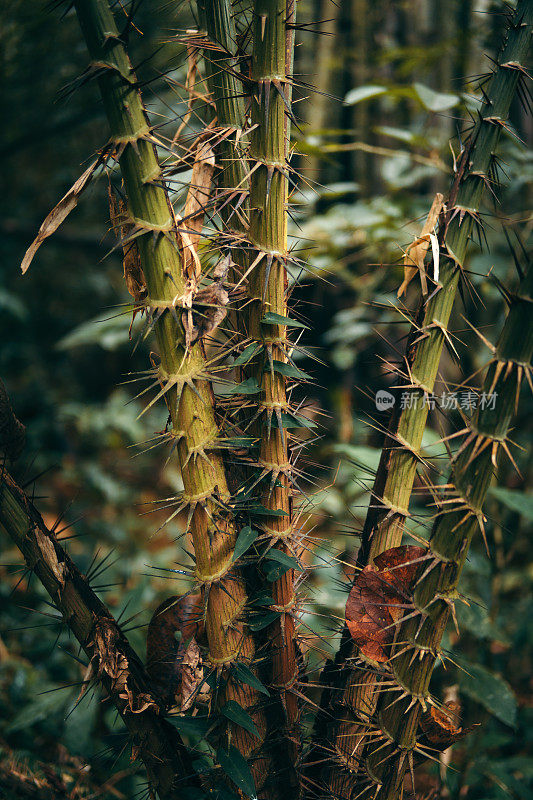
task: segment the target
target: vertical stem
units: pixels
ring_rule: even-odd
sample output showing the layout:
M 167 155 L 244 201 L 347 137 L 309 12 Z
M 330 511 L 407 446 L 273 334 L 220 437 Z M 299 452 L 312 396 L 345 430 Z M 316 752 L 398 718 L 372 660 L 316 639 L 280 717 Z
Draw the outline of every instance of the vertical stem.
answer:
M 287 362 L 287 330 L 285 325 L 263 322 L 267 313 L 287 316 L 287 216 L 288 186 L 286 174 L 286 75 L 285 0 L 257 0 L 254 4 L 252 78 L 255 85 L 252 106 L 251 169 L 250 222 L 249 238 L 259 260 L 250 277 L 249 294 L 251 300 L 248 323 L 250 337 L 261 345 L 262 349 L 252 366 L 261 390 L 257 411 L 257 429 L 260 440 L 259 460 L 261 501 L 268 514 L 260 526 L 275 547 L 291 555 L 291 537 L 293 533 L 288 434 L 284 424 L 289 408 L 286 390 L 286 379 L 279 365 Z M 294 572 L 291 568 L 272 584 L 273 608 L 280 617 L 271 625 L 270 656 L 272 660 L 272 684 L 281 701 L 284 718 L 280 723 L 278 751 L 289 771 L 280 777 L 286 789 L 297 782 L 294 768 L 298 755 L 298 730 L 299 708 L 296 691 L 297 679 Z
M 250 661 L 254 654 L 253 642 L 241 621 L 246 603 L 245 585 L 233 567 L 232 555 L 236 538 L 234 523 L 226 508 L 230 498 L 223 462 L 215 447 L 219 432 L 214 413 L 214 399 L 201 342 L 187 352 L 184 347 L 184 334 L 175 309 L 184 290 L 184 280 L 175 237 L 173 213 L 166 190 L 162 186 L 162 176 L 149 123 L 127 53 L 106 0 L 75 0 L 75 6 L 92 60 L 98 67 L 98 80 L 113 140 L 116 145 L 128 201 L 128 214 L 134 226 L 148 289 L 147 310 L 154 324 L 160 359 L 157 375 L 172 419 L 172 429 L 182 473 L 184 488 L 183 502 L 190 509 L 190 522 L 196 562 L 196 579 L 203 591 L 209 659 L 226 686 L 219 694 L 220 700 L 234 699 L 243 706 L 253 706 L 258 699 L 255 691 L 232 680 L 228 670 L 236 660 Z M 239 726 L 234 726 L 233 741 L 246 757 L 256 749 L 258 740 Z
M 441 275 L 439 288 L 420 309 L 417 321 L 410 332 L 404 370 L 409 382 L 400 389 L 408 401 L 396 404 L 389 426 L 372 492 L 372 500 L 366 517 L 358 563 L 361 568 L 371 562 L 381 553 L 400 544 L 418 463 L 422 439 L 428 415 L 428 405 L 423 400 L 432 393 L 443 348 L 448 335 L 447 329 L 469 240 L 478 221 L 477 214 L 494 162 L 496 147 L 521 75 L 531 40 L 533 17 L 533 1 L 519 0 L 517 8 L 510 20 L 506 40 L 490 81 L 484 88 L 485 101 L 463 152 L 449 198 L 447 215 L 440 225 Z M 379 673 L 362 659 L 355 669 L 346 669 L 348 662 L 360 658 L 345 627 L 339 652 L 320 682 L 331 688 L 325 691 L 322 707 L 330 703 L 336 708 L 333 716 L 339 715 L 351 728 L 351 736 L 343 728 L 339 734 L 327 734 L 323 746 L 334 740 L 333 760 L 341 766 L 328 770 L 329 781 L 358 782 L 357 772 L 369 719 L 376 707 L 379 693 Z M 351 700 L 356 686 L 356 706 Z M 347 777 L 340 774 L 348 769 Z
M 515 296 L 484 383 L 481 403 L 474 414 L 455 462 L 448 484 L 454 488 L 445 490 L 430 539 L 431 558 L 414 592 L 414 614 L 401 625 L 397 636 L 398 648 L 390 663 L 395 686 L 384 694 L 380 701 L 379 727 L 385 735 L 382 740 L 369 746 L 367 760 L 368 773 L 375 781 L 367 796 L 375 797 L 379 785 L 379 797 L 394 800 L 401 797 L 403 775 L 417 745 L 417 728 L 421 713 L 427 708 L 431 673 L 440 652 L 440 644 L 457 592 L 457 587 L 473 536 L 483 527 L 482 506 L 496 468 L 500 448 L 509 453 L 506 438 L 516 407 L 522 379 L 531 368 L 533 353 L 533 268 L 530 267 Z

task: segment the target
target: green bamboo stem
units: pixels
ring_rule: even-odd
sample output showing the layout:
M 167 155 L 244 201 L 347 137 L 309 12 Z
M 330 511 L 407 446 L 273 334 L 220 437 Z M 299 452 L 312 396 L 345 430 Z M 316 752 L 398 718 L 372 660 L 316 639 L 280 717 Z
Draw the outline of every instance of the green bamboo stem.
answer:
M 472 133 L 467 142 L 450 195 L 447 214 L 440 227 L 439 236 L 441 247 L 441 288 L 420 311 L 419 322 L 411 331 L 406 359 L 409 382 L 403 389 L 404 394 L 413 395 L 402 410 L 398 403 L 391 419 L 372 493 L 371 505 L 367 513 L 357 565 L 363 567 L 384 551 L 400 544 L 419 458 L 429 407 L 421 401 L 433 391 L 443 347 L 447 337 L 447 327 L 457 291 L 460 273 L 490 170 L 502 126 L 505 122 L 521 74 L 519 65 L 525 63 L 532 34 L 533 8 L 532 0 L 520 0 L 509 26 L 508 35 L 489 84 L 485 89 L 486 98 Z M 329 743 L 333 737 L 332 767 L 328 771 L 326 782 L 333 796 L 343 796 L 349 783 L 356 785 L 362 747 L 367 740 L 369 718 L 375 711 L 379 695 L 379 671 L 372 665 L 361 664 L 352 670 L 346 669 L 348 660 L 358 659 L 356 648 L 352 645 L 349 633 L 345 628 L 339 653 L 321 682 L 335 687 L 332 692 L 326 692 L 323 704 L 331 703 L 333 716 L 340 720 L 338 732 L 321 737 Z
M 230 133 L 223 140 L 218 147 L 220 172 L 218 185 L 229 195 L 234 195 L 230 203 L 226 204 L 221 212 L 226 224 L 225 233 L 235 231 L 238 240 L 247 230 L 247 226 L 241 222 L 240 216 L 234 213 L 234 207 L 240 203 L 242 210 L 246 210 L 249 191 L 248 173 L 245 148 L 242 137 L 245 126 L 245 115 L 243 86 L 239 76 L 239 63 L 237 55 L 237 40 L 234 19 L 229 0 L 202 0 L 198 4 L 202 21 L 206 28 L 209 40 L 216 48 L 205 48 L 205 61 L 206 79 L 210 94 L 215 102 L 218 128 Z M 229 232 L 227 227 L 229 220 L 231 227 Z
M 289 412 L 285 376 L 276 368 L 279 363 L 286 363 L 287 334 L 285 325 L 263 323 L 267 312 L 287 317 L 287 217 L 288 185 L 286 175 L 286 138 L 285 109 L 286 71 L 285 2 L 281 0 L 257 0 L 254 4 L 252 71 L 254 94 L 252 98 L 251 171 L 250 220 L 249 239 L 259 261 L 249 277 L 250 308 L 248 320 L 249 337 L 261 346 L 261 355 L 254 360 L 251 367 L 261 388 L 257 411 L 257 431 L 260 438 L 259 458 L 261 502 L 265 508 L 282 516 L 267 516 L 265 522 L 258 523 L 275 547 L 291 555 L 290 539 L 293 533 L 288 435 L 283 426 L 285 414 Z M 270 626 L 270 657 L 272 661 L 272 686 L 280 698 L 284 716 L 278 736 L 278 750 L 284 762 L 289 764 L 288 773 L 281 776 L 286 789 L 298 781 L 294 769 L 299 753 L 298 733 L 299 705 L 296 692 L 298 676 L 296 649 L 294 571 L 290 570 L 272 584 L 273 610 L 278 612 L 280 618 Z
M 413 329 L 410 336 L 411 347 L 407 357 L 409 380 L 403 390 L 414 397 L 393 416 L 373 492 L 372 506 L 369 510 L 363 534 L 366 561 L 370 562 L 383 551 L 400 544 L 419 458 L 422 439 L 428 415 L 428 405 L 422 402 L 424 395 L 432 395 L 443 348 L 447 337 L 447 328 L 457 292 L 461 269 L 478 214 L 483 193 L 490 181 L 490 175 L 497 144 L 526 61 L 532 34 L 533 4 L 530 0 L 520 0 L 509 26 L 507 38 L 489 83 L 484 89 L 486 97 L 473 131 L 467 142 L 448 204 L 448 212 L 441 230 L 441 287 L 428 302 L 420 325 Z
M 146 768 L 151 786 L 161 800 L 180 800 L 187 785 L 199 786 L 190 758 L 174 727 L 163 718 L 159 703 L 139 658 L 111 614 L 91 588 L 87 579 L 78 569 L 52 532 L 46 528 L 41 516 L 30 500 L 7 472 L 3 469 L 0 481 L 0 529 L 8 535 L 20 550 L 29 569 L 37 575 L 61 615 L 93 665 L 94 674 L 104 687 L 129 731 L 133 746 L 137 748 Z
M 230 497 L 222 458 L 214 448 L 219 434 L 213 410 L 214 400 L 202 344 L 196 344 L 187 352 L 184 347 L 184 333 L 174 310 L 185 287 L 175 236 L 173 212 L 166 192 L 161 185 L 161 173 L 149 124 L 127 53 L 106 0 L 76 0 L 75 6 L 93 63 L 98 70 L 98 80 L 113 140 L 116 145 L 128 201 L 128 212 L 136 234 L 148 291 L 147 310 L 153 316 L 161 364 L 157 372 L 169 410 L 184 486 L 184 502 L 190 508 L 190 523 L 196 562 L 196 579 L 203 592 L 205 603 L 205 619 L 210 662 L 226 678 L 231 665 L 238 660 L 250 661 L 254 654 L 253 642 L 241 621 L 246 602 L 244 584 L 233 567 L 232 557 L 236 536 L 233 521 L 225 509 Z M 219 694 L 221 701 L 232 699 L 247 708 L 257 702 L 257 693 L 228 679 L 226 689 Z M 239 726 L 233 726 L 233 743 L 247 756 L 257 748 L 257 739 Z
M 443 493 L 431 536 L 429 551 L 432 557 L 417 586 L 414 595 L 414 614 L 401 625 L 397 637 L 397 651 L 390 663 L 396 687 L 384 694 L 380 703 L 379 728 L 391 744 L 370 745 L 366 761 L 369 774 L 381 789 L 376 796 L 376 784 L 369 791 L 368 796 L 392 800 L 401 797 L 403 776 L 417 746 L 417 728 L 421 713 L 428 707 L 430 677 L 440 651 L 440 644 L 457 592 L 457 587 L 473 536 L 483 527 L 482 506 L 496 468 L 500 449 L 508 450 L 506 438 L 516 407 L 522 379 L 531 368 L 533 353 L 533 270 L 531 266 L 512 300 L 511 307 L 483 386 L 485 401 L 477 408 L 455 462 L 449 483 L 454 488 Z M 493 392 L 495 396 L 494 407 L 488 399 Z

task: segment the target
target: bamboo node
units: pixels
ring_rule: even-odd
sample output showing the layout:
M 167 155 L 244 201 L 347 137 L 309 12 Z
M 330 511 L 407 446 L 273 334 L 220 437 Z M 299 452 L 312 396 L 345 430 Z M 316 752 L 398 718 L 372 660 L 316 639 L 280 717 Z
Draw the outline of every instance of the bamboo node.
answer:
M 203 584 L 210 584 L 218 581 L 226 575 L 231 570 L 233 563 L 232 559 L 228 559 L 224 564 L 217 572 L 210 574 L 201 574 L 198 569 L 194 572 L 198 581 Z

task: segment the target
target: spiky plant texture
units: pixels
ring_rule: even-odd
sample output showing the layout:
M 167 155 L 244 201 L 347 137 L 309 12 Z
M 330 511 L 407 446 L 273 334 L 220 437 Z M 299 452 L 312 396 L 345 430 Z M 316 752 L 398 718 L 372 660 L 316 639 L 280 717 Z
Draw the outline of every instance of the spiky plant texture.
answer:
M 429 559 L 415 588 L 411 612 L 405 611 L 406 618 L 397 633 L 397 645 L 389 664 L 393 685 L 380 698 L 377 727 L 383 736 L 369 743 L 365 769 L 373 782 L 364 795 L 395 800 L 402 796 L 403 776 L 417 750 L 427 756 L 417 747 L 419 717 L 430 705 L 429 684 L 432 670 L 440 654 L 440 643 L 457 594 L 457 587 L 473 536 L 484 529 L 482 506 L 497 466 L 497 460 L 501 450 L 510 455 L 507 436 L 517 404 L 522 380 L 527 375 L 531 387 L 531 361 L 533 357 L 533 269 L 531 265 L 516 294 L 511 297 L 511 307 L 483 385 L 482 400 L 469 424 L 455 459 L 447 487 L 437 500 L 438 512 L 430 538 Z M 493 393 L 496 397 L 493 405 L 488 399 Z
M 117 623 L 92 589 L 87 579 L 77 568 L 52 531 L 48 530 L 32 502 L 3 468 L 0 478 L 0 527 L 13 541 L 23 554 L 28 569 L 38 577 L 65 622 L 83 649 L 92 664 L 94 679 L 100 682 L 114 703 L 130 734 L 132 744 L 143 760 L 152 786 L 162 800 L 179 800 L 186 786 L 199 787 L 190 756 L 173 726 L 161 716 L 159 705 L 143 666 Z
M 533 2 L 521 0 L 510 18 L 505 42 L 489 83 L 484 88 L 484 103 L 464 148 L 447 204 L 447 211 L 439 226 L 440 264 L 440 282 L 427 302 L 422 304 L 409 337 L 409 345 L 400 375 L 407 382 L 400 388 L 407 403 L 397 403 L 390 422 L 372 492 L 372 497 L 363 532 L 357 567 L 363 567 L 383 552 L 400 544 L 415 476 L 420 459 L 420 450 L 430 404 L 422 402 L 433 391 L 443 347 L 450 338 L 447 328 L 457 292 L 468 244 L 476 225 L 480 224 L 478 213 L 483 193 L 491 185 L 496 147 L 518 85 L 523 76 L 532 34 Z M 348 663 L 358 655 L 346 628 L 335 664 L 329 664 L 320 681 L 327 687 L 322 705 L 331 704 L 338 722 L 332 743 L 331 725 L 320 721 L 317 726 L 317 735 L 334 760 L 326 782 L 334 796 L 345 797 L 349 786 L 357 782 L 357 772 L 362 748 L 367 740 L 368 722 L 376 707 L 380 674 L 378 666 L 360 659 L 356 670 L 347 670 Z
M 248 335 L 258 348 L 248 367 L 260 390 L 256 405 L 254 426 L 260 441 L 257 477 L 261 510 L 256 521 L 270 546 L 291 557 L 297 556 L 292 501 L 292 476 L 289 452 L 287 422 L 290 417 L 290 406 L 287 391 L 288 376 L 299 372 L 289 362 L 288 354 L 290 346 L 287 335 L 287 226 L 288 183 L 287 178 L 287 140 L 286 107 L 287 103 L 286 6 L 284 0 L 256 0 L 253 10 L 252 93 L 251 174 L 249 239 L 254 252 L 255 267 L 250 276 L 249 289 Z M 272 667 L 271 684 L 280 697 L 284 717 L 279 724 L 279 756 L 291 766 L 283 778 L 294 789 L 296 778 L 294 771 L 299 751 L 299 705 L 297 692 L 298 670 L 296 647 L 296 601 L 294 570 L 290 567 L 271 586 L 275 618 L 270 627 L 270 643 L 268 654 Z
M 156 140 L 150 127 L 127 53 L 106 0 L 80 0 L 74 4 L 93 62 L 125 186 L 129 217 L 139 249 L 148 290 L 147 311 L 154 325 L 160 359 L 156 377 L 163 387 L 159 394 L 165 398 L 172 421 L 171 435 L 175 441 L 184 484 L 183 504 L 188 507 L 195 559 L 195 579 L 203 592 L 210 664 L 217 676 L 219 705 L 231 699 L 246 709 L 255 706 L 258 696 L 255 690 L 233 678 L 231 668 L 237 662 L 251 663 L 254 655 L 253 642 L 242 621 L 247 601 L 244 585 L 233 564 L 233 552 L 237 534 L 232 517 L 227 508 L 230 498 L 223 462 L 217 447 L 219 431 L 215 420 L 209 370 L 201 343 L 185 349 L 180 302 L 186 289 L 178 252 L 173 212 L 166 192 L 162 185 L 162 175 L 155 149 Z M 258 738 L 236 723 L 231 726 L 233 744 L 247 757 L 257 749 Z

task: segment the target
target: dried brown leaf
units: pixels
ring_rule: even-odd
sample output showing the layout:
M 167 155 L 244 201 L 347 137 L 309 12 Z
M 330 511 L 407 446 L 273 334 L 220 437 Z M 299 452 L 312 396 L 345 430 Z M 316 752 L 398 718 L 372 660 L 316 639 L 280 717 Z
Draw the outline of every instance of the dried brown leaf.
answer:
M 21 266 L 22 273 L 25 274 L 29 267 L 37 251 L 44 240 L 53 234 L 71 212 L 77 205 L 80 196 L 91 180 L 97 167 L 101 164 L 102 158 L 98 157 L 78 179 L 68 192 L 63 196 L 59 202 L 48 215 L 40 226 L 37 236 L 25 253 Z
M 404 256 L 404 279 L 396 294 L 400 298 L 405 291 L 408 285 L 417 273 L 420 273 L 422 292 L 425 296 L 427 293 L 427 284 L 424 266 L 424 261 L 431 241 L 433 243 L 431 238 L 440 213 L 444 204 L 443 194 L 437 193 L 435 197 L 419 238 L 414 241 L 407 249 Z M 438 255 L 435 267 L 438 280 Z
M 422 559 L 426 552 L 424 548 L 412 546 L 402 546 L 386 551 L 376 558 L 373 564 L 364 568 L 355 579 L 346 604 L 346 623 L 352 637 L 362 654 L 374 661 L 382 663 L 388 660 L 390 646 L 394 638 L 395 625 L 403 615 L 405 606 L 409 604 L 415 580 L 421 569 Z

